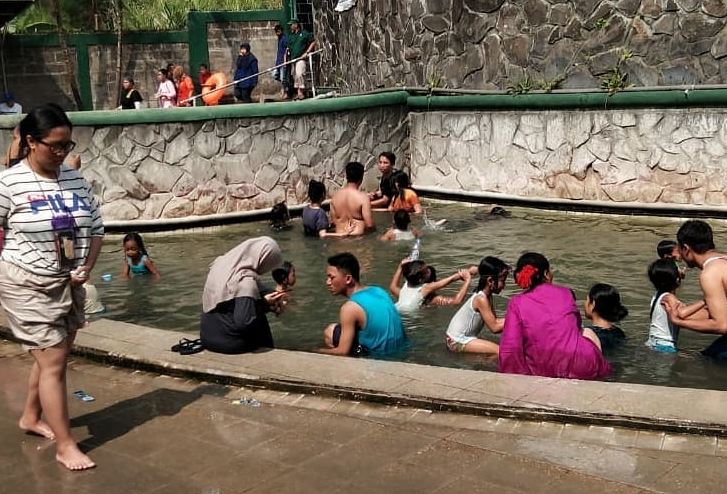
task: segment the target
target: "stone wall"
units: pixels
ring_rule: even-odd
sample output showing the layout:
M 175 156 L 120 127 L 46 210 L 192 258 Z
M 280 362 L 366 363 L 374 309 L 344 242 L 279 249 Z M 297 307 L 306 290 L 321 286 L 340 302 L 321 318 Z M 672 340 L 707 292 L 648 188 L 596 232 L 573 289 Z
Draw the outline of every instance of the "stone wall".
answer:
M 530 76 L 533 88 L 537 88 L 540 80 L 551 83 L 563 76 L 562 88 L 592 88 L 600 86 L 602 77 L 618 65 L 621 55 L 632 55 L 619 66 L 628 76 L 628 82 L 640 86 L 726 83 L 727 77 L 727 0 L 359 0 L 353 9 L 342 13 L 332 12 L 336 2 L 314 0 L 317 38 L 324 51 L 322 73 L 324 83 L 356 91 L 399 85 L 487 89 L 506 89 Z
M 381 151 L 390 150 L 401 156 L 408 153 L 407 111 L 403 106 L 385 108 L 293 117 L 224 119 L 189 123 L 94 127 L 75 126 L 73 136 L 82 159 L 82 171 L 102 203 L 103 216 L 107 220 L 155 219 L 243 211 L 268 207 L 285 198 L 289 204 L 305 203 L 309 178 L 324 180 L 330 193 L 343 185 L 343 169 L 348 160 L 362 161 L 368 169 L 375 168 L 375 158 Z M 366 188 L 373 190 L 377 181 L 377 171 L 366 175 Z M 11 129 L 3 129 L 3 140 L 7 140 Z
M 16 99 L 26 111 L 36 105 L 50 101 L 55 102 L 66 108 L 74 108 L 75 106 L 66 72 L 66 65 L 61 48 L 54 47 L 20 46 L 11 42 L 4 48 L 5 75 L 7 82 L 7 89 L 15 94 Z M 71 49 L 71 58 L 75 60 L 75 50 Z
M 410 114 L 412 171 L 415 184 L 459 190 L 499 192 L 525 197 L 552 197 L 620 202 L 663 203 L 705 205 L 727 205 L 727 184 L 724 171 L 724 158 L 727 147 L 727 109 L 694 109 L 690 110 L 628 110 L 535 112 L 435 112 Z
M 187 62 L 189 57 L 187 43 L 169 43 L 167 44 L 130 44 L 122 46 L 122 77 L 131 76 L 135 81 L 135 86 L 145 100 L 141 105 L 145 108 L 159 108 L 158 102 L 154 97 L 158 85 L 157 72 L 160 68 L 166 67 L 168 63 L 182 64 L 188 72 Z M 94 45 L 88 47 L 92 95 L 95 109 L 112 109 L 118 106 L 117 102 L 116 51 L 116 45 Z M 196 79 L 196 71 L 191 74 Z

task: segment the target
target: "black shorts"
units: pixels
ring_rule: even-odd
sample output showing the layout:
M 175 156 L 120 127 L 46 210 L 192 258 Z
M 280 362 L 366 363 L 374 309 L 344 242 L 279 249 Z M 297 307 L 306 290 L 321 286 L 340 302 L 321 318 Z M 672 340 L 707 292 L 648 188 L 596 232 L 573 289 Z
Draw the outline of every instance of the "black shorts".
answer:
M 358 331 L 354 338 L 354 340 L 351 348 L 350 355 L 355 356 L 363 355 L 367 353 L 364 347 L 358 343 Z M 340 324 L 336 324 L 333 330 L 332 341 L 333 347 L 337 348 L 340 342 L 341 330 Z

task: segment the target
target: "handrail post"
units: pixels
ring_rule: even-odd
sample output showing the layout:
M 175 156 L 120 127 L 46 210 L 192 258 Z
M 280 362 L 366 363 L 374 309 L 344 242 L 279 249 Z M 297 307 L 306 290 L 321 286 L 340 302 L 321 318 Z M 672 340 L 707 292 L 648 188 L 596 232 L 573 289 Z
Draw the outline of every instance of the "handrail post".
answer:
M 311 81 L 312 97 L 316 97 L 315 75 L 313 63 L 313 56 L 310 52 L 307 57 L 311 75 Z

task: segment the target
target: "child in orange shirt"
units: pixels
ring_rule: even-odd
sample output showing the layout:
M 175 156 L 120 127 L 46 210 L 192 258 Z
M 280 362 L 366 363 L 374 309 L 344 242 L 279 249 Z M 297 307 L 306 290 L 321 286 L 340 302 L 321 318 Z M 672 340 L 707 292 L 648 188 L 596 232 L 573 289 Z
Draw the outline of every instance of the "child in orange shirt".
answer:
M 411 188 L 409 176 L 404 171 L 399 171 L 394 174 L 393 180 L 394 186 L 394 196 L 389 207 L 389 211 L 405 211 L 409 213 L 422 213 L 422 208 L 418 196 Z

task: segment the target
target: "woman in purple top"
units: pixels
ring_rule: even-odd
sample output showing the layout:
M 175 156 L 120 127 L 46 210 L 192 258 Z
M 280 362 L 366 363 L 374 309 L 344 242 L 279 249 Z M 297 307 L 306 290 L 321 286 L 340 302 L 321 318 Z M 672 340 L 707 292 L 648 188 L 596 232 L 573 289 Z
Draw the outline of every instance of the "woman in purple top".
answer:
M 543 255 L 536 253 L 525 253 L 518 260 L 514 273 L 515 281 L 524 291 L 510 299 L 505 317 L 505 323 L 500 343 L 498 371 L 508 373 L 579 379 L 597 379 L 609 375 L 611 368 L 594 339 L 587 337 L 581 328 L 581 317 L 572 292 L 569 288 L 553 284 L 548 260 Z

